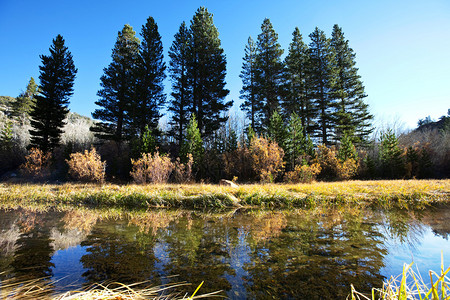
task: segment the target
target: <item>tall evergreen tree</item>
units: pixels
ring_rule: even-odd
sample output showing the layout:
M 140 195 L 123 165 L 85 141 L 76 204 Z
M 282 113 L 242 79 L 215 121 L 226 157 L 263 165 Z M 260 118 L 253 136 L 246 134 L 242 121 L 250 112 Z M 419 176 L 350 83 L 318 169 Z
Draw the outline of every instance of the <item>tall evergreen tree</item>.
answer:
M 336 138 L 340 140 L 345 131 L 346 132 L 356 136 L 355 142 L 360 142 L 367 139 L 367 136 L 373 131 L 371 124 L 373 117 L 368 111 L 368 106 L 363 100 L 367 96 L 364 91 L 364 87 L 360 76 L 356 67 L 355 54 L 353 50 L 349 45 L 349 41 L 345 39 L 341 28 L 336 24 L 333 28 L 331 42 L 331 46 L 334 50 L 336 56 L 337 78 L 335 85 L 335 98 L 337 99 L 335 116 L 336 130 Z
M 17 97 L 15 102 L 13 102 L 12 107 L 12 115 L 15 117 L 19 117 L 23 116 L 28 117 L 29 114 L 32 108 L 35 101 L 35 96 L 37 95 L 38 91 L 38 86 L 35 82 L 34 78 L 32 77 L 31 77 L 28 84 L 27 85 L 26 91 L 23 92 Z
M 180 27 L 178 32 L 174 35 L 174 40 L 170 48 L 169 53 L 170 60 L 169 65 L 169 71 L 172 84 L 172 91 L 168 109 L 171 113 L 171 119 L 169 123 L 171 127 L 169 134 L 176 139 L 179 150 L 183 142 L 185 134 L 185 130 L 189 121 L 189 115 L 192 107 L 191 103 L 192 95 L 190 91 L 188 67 L 189 67 L 190 58 L 189 54 L 190 49 L 189 46 L 191 39 L 191 35 L 189 30 L 186 26 L 185 22 L 183 22 Z
M 30 130 L 31 138 L 30 147 L 36 147 L 45 152 L 51 150 L 59 145 L 65 118 L 68 112 L 69 99 L 73 92 L 74 81 L 77 71 L 75 67 L 71 53 L 65 45 L 65 41 L 61 35 L 57 35 L 50 48 L 50 55 L 41 55 L 42 64 L 39 68 L 40 72 L 39 80 L 40 78 L 39 94 L 35 96 L 36 101 L 30 113 L 32 130 Z
M 131 105 L 136 95 L 134 90 L 135 82 L 135 67 L 139 52 L 139 39 L 135 36 L 135 32 L 131 26 L 127 24 L 118 32 L 118 36 L 114 47 L 112 51 L 112 61 L 107 68 L 104 69 L 104 73 L 101 77 L 101 88 L 97 94 L 100 98 L 95 104 L 101 107 L 92 113 L 93 118 L 103 121 L 95 124 L 91 129 L 95 133 L 98 138 L 116 141 L 120 151 L 120 146 L 123 141 L 130 138 L 132 132 L 130 128 L 131 122 L 129 113 Z
M 285 73 L 286 87 L 286 95 L 283 104 L 284 115 L 287 117 L 294 113 L 300 118 L 304 137 L 308 133 L 312 133 L 314 128 L 314 122 L 317 114 L 317 110 L 312 100 L 308 95 L 308 86 L 309 82 L 308 75 L 308 62 L 309 58 L 308 51 L 308 46 L 304 43 L 299 29 L 295 28 L 292 41 L 289 46 L 289 52 L 285 60 L 285 65 L 286 69 Z
M 204 7 L 200 7 L 195 14 L 191 22 L 190 28 L 192 36 L 190 47 L 191 61 L 189 69 L 192 89 L 192 112 L 196 115 L 198 123 L 198 127 L 203 136 L 209 137 L 229 118 L 222 114 L 232 106 L 232 101 L 225 102 L 225 97 L 229 94 L 229 90 L 225 89 L 226 63 L 226 59 L 219 37 L 219 33 L 213 22 L 213 15 Z
M 142 26 L 141 34 L 142 40 L 139 49 L 139 57 L 135 68 L 136 84 L 136 95 L 134 99 L 130 116 L 132 120 L 134 130 L 140 137 L 144 132 L 147 125 L 153 134 L 157 136 L 160 134 L 157 129 L 160 116 L 160 111 L 165 102 L 166 98 L 163 82 L 166 77 L 165 72 L 166 66 L 163 60 L 163 47 L 157 24 L 153 18 L 149 17 L 145 25 Z
M 247 116 L 250 120 L 252 128 L 257 128 L 257 131 L 261 131 L 261 117 L 262 109 L 261 111 L 262 104 L 258 100 L 256 86 L 256 58 L 257 52 L 256 45 L 252 38 L 249 36 L 247 45 L 245 47 L 245 54 L 243 60 L 242 70 L 240 76 L 239 76 L 242 80 L 243 85 L 240 94 L 240 98 L 244 100 L 240 107 L 245 111 Z
M 316 27 L 314 32 L 309 35 L 311 42 L 309 46 L 309 62 L 308 66 L 310 91 L 309 96 L 315 103 L 318 109 L 317 129 L 315 136 L 319 138 L 324 145 L 329 145 L 333 139 L 333 133 L 334 121 L 333 114 L 335 110 L 335 94 L 334 90 L 336 82 L 337 74 L 335 55 L 333 50 L 330 45 L 330 41 L 325 35 L 323 31 Z
M 278 111 L 274 111 L 270 120 L 270 122 L 268 128 L 268 136 L 274 141 L 284 150 L 286 149 L 287 130 L 282 118 Z
M 287 163 L 286 170 L 294 170 L 297 165 L 302 163 L 302 158 L 306 158 L 306 156 L 314 156 L 314 147 L 309 135 L 304 135 L 304 132 L 301 119 L 295 112 L 291 114 L 287 128 L 286 148 L 285 152 L 286 154 L 285 159 Z
M 281 57 L 283 50 L 278 42 L 278 35 L 273 28 L 272 24 L 268 18 L 265 18 L 261 27 L 262 32 L 258 35 L 257 44 L 257 48 L 256 65 L 257 63 L 256 75 L 257 97 L 263 111 L 263 127 L 267 129 L 271 118 L 274 111 L 278 110 L 281 101 L 283 74 L 283 64 Z

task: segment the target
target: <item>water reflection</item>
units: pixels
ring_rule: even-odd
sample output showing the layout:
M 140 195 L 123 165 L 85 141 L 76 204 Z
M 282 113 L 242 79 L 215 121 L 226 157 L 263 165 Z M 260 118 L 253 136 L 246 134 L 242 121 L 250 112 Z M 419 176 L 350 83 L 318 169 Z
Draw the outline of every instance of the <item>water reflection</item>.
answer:
M 440 236 L 444 246 L 450 230 L 446 222 L 450 214 L 450 208 L 434 208 L 418 212 L 406 211 L 390 211 L 384 212 L 345 207 L 338 209 L 326 209 L 283 211 L 238 210 L 226 213 L 203 213 L 192 211 L 117 212 L 111 211 L 78 210 L 39 212 L 22 210 L 0 211 L 0 280 L 48 277 L 55 290 L 64 290 L 58 276 L 72 272 L 73 280 L 88 286 L 95 282 L 114 281 L 129 283 L 148 281 L 155 285 L 186 281 L 194 285 L 182 288 L 187 292 L 192 292 L 201 281 L 205 281 L 202 289 L 203 293 L 220 290 L 230 298 L 250 298 L 259 299 L 282 298 L 327 299 L 346 298 L 351 282 L 358 291 L 369 291 L 374 286 L 380 286 L 384 276 L 388 276 L 386 264 L 390 259 L 393 244 L 405 245 L 417 252 L 422 248 L 421 242 L 432 231 Z

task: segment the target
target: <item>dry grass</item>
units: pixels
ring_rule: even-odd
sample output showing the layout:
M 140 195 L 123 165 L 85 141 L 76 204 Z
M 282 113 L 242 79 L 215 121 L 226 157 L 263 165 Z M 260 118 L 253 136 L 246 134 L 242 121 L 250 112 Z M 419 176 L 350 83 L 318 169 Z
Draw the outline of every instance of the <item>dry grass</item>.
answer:
M 407 300 L 411 299 L 430 300 L 446 300 L 450 299 L 450 280 L 447 275 L 450 271 L 450 267 L 444 269 L 443 256 L 441 262 L 441 269 L 439 273 L 433 271 L 429 271 L 430 280 L 428 284 L 421 276 L 419 272 L 415 272 L 412 268 L 413 263 L 408 265 L 404 265 L 402 274 L 396 277 L 391 277 L 388 281 L 383 283 L 383 287 L 378 289 L 376 288 L 373 289 L 371 295 L 366 295 L 355 290 L 352 284 L 351 289 L 351 293 L 347 299 L 356 300 Z
M 450 201 L 450 179 L 444 180 L 411 180 L 324 182 L 307 184 L 272 184 L 260 185 L 256 184 L 242 185 L 237 188 L 205 184 L 183 184 L 120 185 L 70 184 L 57 185 L 45 184 L 0 184 L 0 206 L 5 208 L 32 205 L 36 205 L 56 207 L 75 206 L 133 208 L 164 207 L 199 208 L 221 208 L 241 206 L 278 207 L 313 207 L 319 204 L 339 204 L 372 205 L 384 207 L 398 206 L 403 207 L 416 207 L 425 205 L 429 203 L 446 202 Z
M 197 295 L 203 283 L 200 284 L 192 295 L 177 291 L 190 284 L 186 283 L 177 283 L 164 286 L 157 286 L 141 287 L 144 285 L 148 285 L 148 283 L 144 282 L 127 285 L 115 282 L 107 284 L 95 284 L 81 291 L 71 291 L 60 294 L 54 294 L 52 284 L 46 277 L 41 279 L 25 280 L 21 281 L 16 279 L 12 282 L 6 281 L 2 283 L 2 288 L 0 291 L 0 297 L 3 299 L 9 299 L 14 300 L 18 299 L 63 300 L 126 300 L 131 299 L 136 300 L 147 299 L 160 300 L 169 299 L 173 300 L 180 299 L 184 299 L 217 298 L 225 298 L 219 295 L 220 291 L 204 294 Z

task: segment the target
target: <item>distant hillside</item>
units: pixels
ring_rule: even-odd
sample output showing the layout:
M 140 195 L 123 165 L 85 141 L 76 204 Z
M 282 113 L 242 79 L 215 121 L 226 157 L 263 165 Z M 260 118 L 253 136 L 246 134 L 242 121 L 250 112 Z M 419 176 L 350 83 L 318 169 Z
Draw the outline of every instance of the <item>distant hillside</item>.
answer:
M 432 121 L 432 120 L 428 118 L 419 121 L 419 124 L 415 131 L 428 131 L 436 129 L 437 130 L 449 130 L 450 122 L 450 108 L 447 115 L 448 116 L 444 116 L 440 117 L 438 121 Z
M 11 111 L 12 103 L 16 101 L 16 98 L 8 96 L 0 96 L 0 111 L 4 113 Z

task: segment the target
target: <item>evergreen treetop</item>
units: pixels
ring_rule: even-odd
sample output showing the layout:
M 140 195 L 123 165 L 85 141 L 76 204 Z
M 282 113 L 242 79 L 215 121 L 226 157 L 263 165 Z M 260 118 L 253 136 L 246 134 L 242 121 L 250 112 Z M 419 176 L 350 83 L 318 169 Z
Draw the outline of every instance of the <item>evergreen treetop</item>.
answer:
M 225 101 L 225 97 L 229 94 L 229 90 L 225 88 L 226 64 L 226 58 L 219 37 L 219 33 L 213 22 L 213 15 L 204 7 L 200 7 L 195 14 L 191 22 L 190 30 L 191 34 L 190 53 L 191 57 L 189 70 L 192 88 L 192 113 L 194 113 L 198 122 L 198 127 L 202 135 L 209 137 L 229 118 L 222 113 L 229 109 L 232 105 L 232 101 Z
M 165 71 L 166 67 L 163 57 L 163 47 L 157 24 L 153 18 L 149 17 L 146 23 L 142 27 L 141 33 L 142 39 L 139 49 L 139 56 L 137 60 L 135 69 L 136 83 L 136 95 L 133 104 L 133 108 L 131 112 L 131 116 L 137 135 L 141 135 L 145 131 L 145 127 L 148 126 L 154 134 L 158 134 L 157 126 L 161 116 L 160 112 L 165 102 L 166 98 L 163 82 L 166 77 Z
M 355 136 L 356 142 L 360 142 L 366 139 L 373 130 L 371 126 L 371 121 L 373 117 L 368 111 L 368 105 L 363 101 L 367 96 L 365 93 L 355 60 L 355 54 L 353 50 L 349 45 L 349 41 L 345 39 L 342 29 L 336 24 L 333 28 L 330 46 L 334 49 L 337 72 L 336 81 L 334 87 L 334 96 L 337 100 L 336 105 L 335 119 L 336 127 L 336 137 L 338 140 L 343 136 L 344 132 L 350 133 Z
M 177 142 L 178 150 L 181 146 L 185 135 L 185 130 L 189 121 L 189 115 L 192 108 L 192 96 L 190 88 L 188 70 L 190 62 L 190 49 L 191 35 L 190 31 L 186 26 L 184 21 L 180 26 L 178 32 L 175 34 L 174 39 L 169 51 L 169 55 L 170 59 L 169 64 L 169 72 L 172 85 L 172 89 L 171 98 L 169 102 L 168 109 L 171 113 L 171 118 L 169 123 L 171 127 L 169 134 L 174 137 Z
M 119 33 L 114 47 L 112 51 L 112 62 L 104 69 L 104 73 L 101 77 L 101 89 L 96 94 L 101 98 L 94 103 L 101 107 L 92 113 L 92 117 L 102 121 L 95 124 L 91 129 L 95 133 L 98 138 L 116 141 L 120 145 L 123 141 L 131 138 L 132 134 L 131 125 L 132 121 L 129 114 L 130 109 L 136 95 L 133 88 L 135 85 L 135 66 L 138 58 L 140 41 L 136 36 L 132 26 L 126 24 Z
M 73 92 L 73 86 L 77 71 L 75 67 L 72 55 L 65 44 L 64 38 L 60 35 L 57 35 L 50 48 L 50 55 L 41 55 L 42 64 L 39 68 L 40 72 L 39 80 L 40 78 L 39 92 L 35 97 L 36 101 L 30 113 L 32 130 L 30 130 L 31 138 L 30 147 L 36 147 L 45 152 L 51 150 L 59 145 L 65 118 L 68 112 L 69 99 Z
M 335 56 L 333 49 L 330 45 L 330 41 L 325 35 L 323 31 L 316 27 L 313 33 L 309 35 L 311 42 L 309 46 L 309 61 L 308 65 L 309 81 L 309 96 L 315 104 L 318 110 L 317 127 L 315 134 L 321 141 L 325 145 L 330 145 L 334 135 L 333 127 L 335 123 L 334 114 L 336 103 L 335 94 L 334 90 L 337 78 L 337 72 Z
M 264 129 L 268 127 L 273 112 L 279 109 L 282 93 L 283 69 L 283 64 L 281 57 L 284 51 L 278 42 L 278 35 L 275 31 L 270 20 L 266 18 L 261 26 L 261 32 L 258 36 L 257 40 L 256 73 L 256 79 L 257 95 L 259 103 L 262 106 L 263 124 Z

